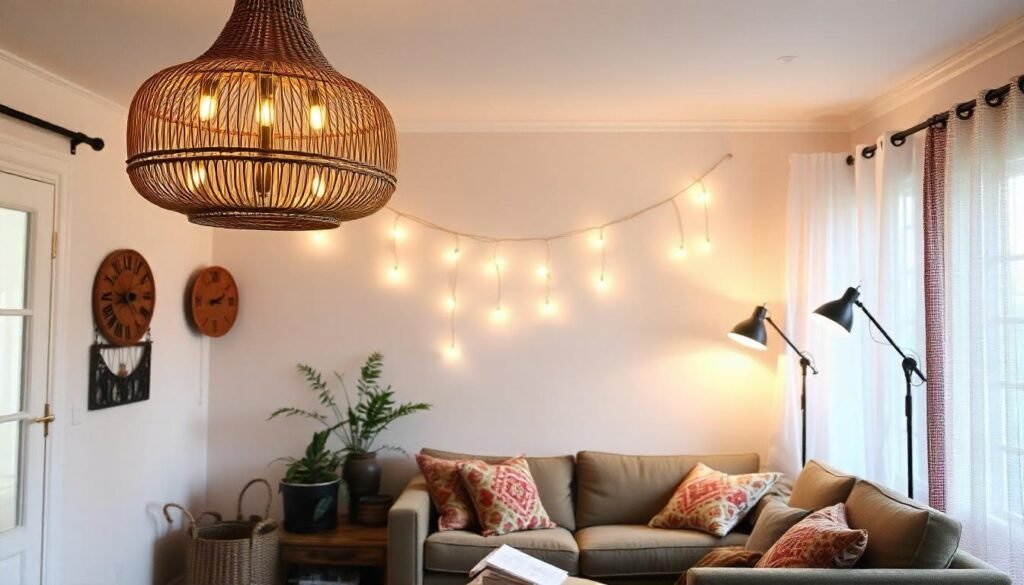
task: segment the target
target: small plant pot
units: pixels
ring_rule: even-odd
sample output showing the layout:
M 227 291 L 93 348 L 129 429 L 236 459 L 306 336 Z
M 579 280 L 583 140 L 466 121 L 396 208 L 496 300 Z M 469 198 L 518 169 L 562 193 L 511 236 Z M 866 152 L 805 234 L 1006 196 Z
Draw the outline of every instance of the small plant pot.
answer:
M 331 530 L 337 527 L 340 479 L 329 482 L 316 484 L 299 484 L 280 482 L 284 511 L 284 526 L 286 531 L 294 533 L 313 533 Z
M 351 454 L 346 457 L 342 471 L 342 477 L 347 485 L 349 497 L 350 516 L 354 518 L 356 514 L 356 505 L 361 497 L 374 495 L 378 494 L 380 488 L 382 471 L 376 452 L 359 454 Z

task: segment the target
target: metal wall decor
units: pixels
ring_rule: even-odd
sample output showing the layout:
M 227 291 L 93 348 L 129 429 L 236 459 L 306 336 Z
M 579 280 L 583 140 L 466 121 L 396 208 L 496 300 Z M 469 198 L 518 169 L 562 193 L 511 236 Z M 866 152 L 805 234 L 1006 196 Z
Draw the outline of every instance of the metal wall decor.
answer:
M 219 227 L 274 230 L 306 230 L 338 227 L 341 222 L 370 215 L 385 205 L 396 187 L 397 150 L 394 123 L 385 106 L 371 91 L 333 70 L 310 32 L 301 0 L 236 0 L 230 19 L 210 49 L 196 60 L 160 71 L 143 84 L 132 101 L 128 119 L 128 174 L 137 191 L 154 205 L 185 214 L 192 223 Z
M 149 399 L 151 370 L 152 342 L 149 337 L 143 342 L 126 346 L 101 343 L 97 334 L 97 341 L 92 346 L 90 352 L 90 375 L 88 393 L 88 410 L 95 410 L 128 404 Z

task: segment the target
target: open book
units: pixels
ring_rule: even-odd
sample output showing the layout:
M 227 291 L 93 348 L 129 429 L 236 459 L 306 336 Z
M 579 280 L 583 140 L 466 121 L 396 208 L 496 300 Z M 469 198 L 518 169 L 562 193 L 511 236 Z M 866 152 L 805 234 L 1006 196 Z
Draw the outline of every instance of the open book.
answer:
M 470 585 L 562 585 L 569 575 L 566 571 L 532 557 L 507 545 L 503 545 L 490 553 L 471 570 L 470 576 L 474 578 Z

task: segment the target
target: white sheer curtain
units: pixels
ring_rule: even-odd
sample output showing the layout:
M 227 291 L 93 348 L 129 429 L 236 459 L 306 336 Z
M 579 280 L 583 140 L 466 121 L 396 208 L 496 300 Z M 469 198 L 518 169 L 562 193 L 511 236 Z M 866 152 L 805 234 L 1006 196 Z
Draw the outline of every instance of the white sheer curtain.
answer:
M 1012 575 L 1015 583 L 1024 583 L 1024 410 L 1024 198 L 1024 96 L 1014 88 L 1003 105 L 994 108 L 984 105 L 984 94 L 980 95 L 974 118 L 964 121 L 950 115 L 947 149 L 945 231 L 946 281 L 945 285 L 946 427 L 947 512 L 963 522 L 962 546 Z
M 841 336 L 812 322 L 809 316 L 818 305 L 839 297 L 848 286 L 861 286 L 861 300 L 902 346 L 923 353 L 923 291 L 921 194 L 923 159 L 923 137 L 912 140 L 900 148 L 892 147 L 887 134 L 878 140 L 880 147 L 872 160 L 858 156 L 853 170 L 845 164 L 845 154 L 798 154 L 792 156 L 788 202 L 787 283 L 786 327 L 798 344 L 812 354 L 822 374 L 808 379 L 808 456 L 903 491 L 906 484 L 906 440 L 903 407 L 904 387 L 900 356 L 890 347 L 876 344 L 882 335 L 869 329 L 866 317 L 857 311 L 852 335 Z M 772 462 L 790 473 L 799 467 L 799 370 L 788 376 L 783 431 Z M 915 497 L 927 499 L 923 390 L 915 387 Z

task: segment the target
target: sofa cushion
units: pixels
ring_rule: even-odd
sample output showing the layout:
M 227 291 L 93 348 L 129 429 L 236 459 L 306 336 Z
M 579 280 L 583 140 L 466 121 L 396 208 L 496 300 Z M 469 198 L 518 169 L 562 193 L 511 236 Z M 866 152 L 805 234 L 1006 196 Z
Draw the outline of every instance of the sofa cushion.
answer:
M 559 526 L 572 530 L 577 528 L 573 499 L 573 484 L 575 461 L 572 455 L 539 457 L 526 457 L 531 474 L 536 484 L 541 501 L 550 518 Z M 453 460 L 458 459 L 476 459 L 491 463 L 501 463 L 512 456 L 482 456 L 423 448 L 420 453 L 436 458 Z
M 427 482 L 432 502 L 439 513 L 438 522 L 438 530 L 470 530 L 477 527 L 476 514 L 473 503 L 463 484 L 462 478 L 458 470 L 458 460 L 449 460 L 431 457 L 420 453 L 416 455 L 417 463 Z
M 764 508 L 749 537 L 746 544 L 746 549 L 763 553 L 770 549 L 790 528 L 812 513 L 808 510 L 786 506 L 778 500 L 774 500 Z
M 517 457 L 498 464 L 490 464 L 477 460 L 467 460 L 458 462 L 458 469 L 465 488 L 473 502 L 482 535 L 493 536 L 527 530 L 554 528 L 556 524 L 550 519 L 540 500 L 535 482 L 529 470 L 529 466 L 524 457 Z
M 574 574 L 578 572 L 579 550 L 572 534 L 564 528 L 548 529 L 520 532 L 497 536 L 485 537 L 475 533 L 466 531 L 450 531 L 433 533 L 427 537 L 424 547 L 424 566 L 427 570 L 465 575 L 482 559 L 493 550 L 505 543 L 536 558 Z
M 756 568 L 793 568 L 808 569 L 849 568 L 854 566 L 864 553 L 869 537 L 867 531 L 860 529 L 853 529 L 848 525 L 843 502 L 814 512 L 788 530 L 764 555 L 757 564 Z
M 805 466 L 797 478 L 793 486 L 789 501 L 789 506 L 810 510 L 818 510 L 841 502 L 845 502 L 858 478 L 834 470 L 815 460 L 810 460 Z
M 713 455 L 636 456 L 584 451 L 578 454 L 576 463 L 577 485 L 577 507 L 576 524 L 580 529 L 592 526 L 645 524 L 665 506 L 683 479 L 699 462 L 728 474 L 754 473 L 759 470 L 758 454 Z
M 575 533 L 580 552 L 580 574 L 593 578 L 652 575 L 677 575 L 691 567 L 712 549 L 727 546 L 743 546 L 748 535 L 734 532 L 722 538 L 715 537 L 698 531 L 657 529 L 641 525 L 605 525 L 585 528 Z
M 724 536 L 732 530 L 779 478 L 778 473 L 761 473 L 730 475 L 713 469 L 699 462 L 684 479 L 663 509 L 647 524 L 651 527 L 673 529 L 695 529 L 717 536 Z
M 948 567 L 958 547 L 961 533 L 961 524 L 956 520 L 923 504 L 911 500 L 868 481 L 858 480 L 846 503 L 847 515 L 851 527 L 865 529 L 870 534 L 867 548 L 859 566 L 874 568 L 941 569 Z

